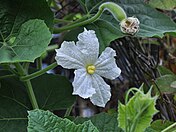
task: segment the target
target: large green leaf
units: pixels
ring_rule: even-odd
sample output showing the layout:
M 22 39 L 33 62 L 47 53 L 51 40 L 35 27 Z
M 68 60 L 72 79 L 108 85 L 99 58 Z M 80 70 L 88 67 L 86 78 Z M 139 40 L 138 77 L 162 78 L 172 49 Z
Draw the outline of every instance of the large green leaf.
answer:
M 28 96 L 24 88 L 23 84 L 19 83 L 20 82 L 13 78 L 9 78 L 11 79 L 6 79 L 0 80 L 1 85 L 0 90 L 0 105 L 1 103 L 0 112 L 0 131 L 3 132 L 25 132 L 27 127 L 27 110 L 30 110 L 31 108 L 30 102 L 29 101 Z
M 171 33 L 175 35 L 176 35 L 176 25 L 169 17 L 162 13 L 158 11 L 153 8 L 152 9 L 149 5 L 145 4 L 143 0 L 113 0 L 115 1 L 124 9 L 128 16 L 136 16 L 139 20 L 141 24 L 140 25 L 140 29 L 136 36 L 143 37 L 163 37 L 164 35 L 164 33 Z
M 94 126 L 96 126 L 99 131 L 102 132 L 123 132 L 123 130 L 118 127 L 117 116 L 117 114 L 111 114 L 113 115 L 106 113 L 101 113 L 96 115 L 95 115 L 89 118 L 85 118 L 79 117 L 74 120 L 75 123 L 78 124 L 82 123 L 86 121 L 91 120 L 91 122 L 92 122 Z
M 97 128 L 89 121 L 85 122 L 82 124 L 77 125 L 72 122 L 71 121 L 67 119 L 63 119 L 59 117 L 58 117 L 52 113 L 48 111 L 39 110 L 35 109 L 37 110 L 30 111 L 29 113 L 28 120 L 29 118 L 28 127 L 28 132 L 40 131 L 47 132 L 70 132 L 68 131 L 75 132 L 98 132 Z
M 21 132 L 26 131 L 27 123 L 27 111 L 31 110 L 32 108 L 25 88 L 22 82 L 14 78 L 9 78 L 4 79 L 0 79 L 0 105 L 1 103 L 0 112 L 0 131 L 5 132 Z M 33 80 L 32 79 L 32 83 L 37 100 L 40 108 L 44 109 L 53 110 L 63 109 L 71 106 L 73 103 L 75 99 L 71 94 L 72 92 L 72 88 L 70 83 L 65 77 L 54 75 L 49 75 L 45 74 Z M 4 71 L 0 71 L 1 75 L 6 73 Z
M 156 97 L 151 97 L 151 91 L 150 91 L 146 94 L 143 93 L 143 91 L 139 92 L 139 91 L 131 98 L 130 99 L 128 103 L 124 105 L 120 103 L 119 102 L 118 109 L 118 117 L 119 127 L 125 130 L 127 129 L 128 131 L 141 132 L 145 131 L 146 128 L 149 127 L 152 120 L 153 115 L 158 111 L 155 109 Z
M 33 85 L 37 100 L 38 100 L 39 106 L 42 109 L 48 110 L 52 110 L 65 109 L 69 107 L 73 104 L 75 100 L 75 96 L 72 95 L 72 86 L 71 84 L 65 77 L 57 75 L 49 74 L 45 74 L 33 80 L 32 81 L 32 85 Z
M 167 10 L 173 10 L 176 6 L 176 0 L 151 0 L 149 1 L 149 5 L 150 5 L 155 8 Z
M 53 14 L 48 6 L 46 1 L 44 0 L 1 0 L 0 3 L 0 36 L 0 63 L 4 63 L 9 62 L 11 63 L 16 62 L 23 62 L 25 61 L 32 62 L 45 51 L 46 46 L 48 45 L 51 38 L 51 35 L 48 30 L 45 24 L 43 23 L 45 22 L 50 29 L 53 27 Z M 26 22 L 31 19 L 37 19 L 35 18 L 44 20 L 45 21 L 43 22 L 38 20 Z
M 52 28 L 53 26 L 53 16 L 54 16 L 47 4 L 46 0 L 1 0 L 0 3 L 0 35 L 0 41 L 2 41 L 2 35 L 5 40 L 9 35 L 9 38 L 18 32 L 19 29 L 23 23 L 31 19 L 40 19 L 44 20 L 48 27 Z
M 165 93 L 169 92 L 168 93 L 176 92 L 176 88 L 173 88 L 171 84 L 176 80 L 176 75 L 168 74 L 163 76 L 162 76 L 156 79 L 156 83 L 158 88 L 159 88 L 161 92 L 167 92 Z
M 41 20 L 36 19 L 34 20 L 30 20 L 26 22 L 23 24 L 22 25 L 19 31 L 16 36 L 17 37 L 11 37 L 13 38 L 9 41 L 0 43 L 0 63 L 4 63 L 23 62 L 32 62 L 44 52 L 49 43 L 51 38 L 51 34 L 44 22 Z

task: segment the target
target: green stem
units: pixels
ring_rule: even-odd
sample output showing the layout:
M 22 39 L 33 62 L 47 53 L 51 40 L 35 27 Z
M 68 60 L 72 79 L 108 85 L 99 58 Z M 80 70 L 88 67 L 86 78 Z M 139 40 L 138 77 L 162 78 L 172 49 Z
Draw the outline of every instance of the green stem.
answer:
M 81 22 L 79 23 L 72 24 L 59 28 L 54 28 L 53 33 L 56 34 L 67 30 L 71 30 L 71 29 L 85 25 L 86 25 L 95 21 L 100 17 L 103 11 L 104 10 L 99 10 L 96 15 L 89 19 Z
M 68 117 L 70 114 L 74 105 L 70 106 L 66 111 L 64 117 Z
M 53 63 L 47 67 L 39 71 L 33 73 L 29 75 L 23 76 L 21 78 L 22 81 L 26 81 L 37 77 L 47 72 L 47 71 L 52 69 L 56 67 L 57 65 L 57 63 L 55 62 Z
M 61 23 L 71 23 L 72 21 L 61 19 L 54 19 L 54 23 L 58 24 Z
M 86 20 L 92 16 L 89 14 L 87 14 L 81 17 L 81 18 L 76 20 L 69 24 L 69 25 L 73 25 L 73 24 L 82 22 Z
M 14 63 L 15 66 L 18 71 L 18 73 L 22 76 L 24 76 L 26 74 L 21 64 L 19 63 Z
M 29 62 L 24 62 L 22 66 L 23 66 L 23 68 L 27 73 L 30 63 Z
M 23 83 L 26 85 L 26 86 L 29 98 L 32 105 L 33 109 L 38 109 L 39 108 L 37 102 L 35 95 L 33 90 L 32 85 L 30 81 L 31 80 L 28 80 Z M 16 68 L 18 71 L 20 75 L 21 76 L 25 76 L 26 74 L 26 73 L 23 68 L 21 64 L 19 63 L 17 63 L 13 64 L 17 67 Z
M 170 129 L 174 127 L 176 127 L 176 122 L 174 123 L 163 130 L 160 132 L 166 132 Z
M 143 94 L 139 89 L 135 88 L 130 88 L 130 90 L 128 90 L 128 91 L 125 98 L 125 104 L 127 104 L 130 92 L 134 91 L 141 92 L 139 93 Z
M 5 78 L 9 78 L 17 76 L 15 74 L 11 74 L 9 75 L 0 76 L 0 80 Z
M 99 9 L 97 13 L 92 17 L 90 19 L 79 22 L 72 24 L 70 24 L 60 28 L 54 28 L 54 32 L 53 30 L 54 34 L 55 34 L 68 30 L 70 30 L 74 28 L 86 25 L 91 23 L 95 21 L 100 18 L 101 14 L 106 10 L 108 10 L 110 13 L 111 11 L 111 13 L 116 20 L 121 21 L 126 18 L 126 14 L 122 8 L 116 4 L 112 2 L 106 2 L 102 4 L 99 7 Z
M 58 44 L 53 44 L 55 45 L 51 45 L 47 47 L 47 52 L 53 51 L 54 50 L 58 48 L 59 47 Z
M 90 17 L 90 15 L 86 15 L 81 18 L 75 21 L 74 21 L 71 23 L 65 26 L 60 28 L 56 28 L 54 29 L 54 33 L 59 33 L 66 30 L 72 29 L 76 27 L 78 26 L 76 25 L 80 25 L 77 23 L 81 23 L 86 20 L 87 20 L 88 17 Z M 56 22 L 56 21 L 55 20 L 55 22 Z M 66 28 L 67 27 L 69 28 Z M 71 28 L 70 29 L 70 27 L 71 27 Z
M 170 38 L 169 34 L 166 34 L 167 45 L 170 45 Z
M 38 57 L 40 58 L 37 58 L 36 63 L 37 61 L 37 69 L 40 70 L 42 69 L 42 57 Z
M 33 109 L 39 109 L 39 107 L 34 93 L 31 82 L 30 81 L 30 80 L 26 81 L 24 83 L 26 86 L 29 97 L 32 105 Z

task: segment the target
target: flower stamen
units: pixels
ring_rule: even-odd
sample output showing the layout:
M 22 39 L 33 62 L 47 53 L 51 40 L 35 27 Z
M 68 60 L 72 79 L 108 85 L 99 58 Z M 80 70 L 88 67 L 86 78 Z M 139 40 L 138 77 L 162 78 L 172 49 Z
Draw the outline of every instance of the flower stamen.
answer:
M 94 65 L 91 65 L 87 66 L 87 73 L 92 74 L 94 74 L 95 70 L 96 69 Z

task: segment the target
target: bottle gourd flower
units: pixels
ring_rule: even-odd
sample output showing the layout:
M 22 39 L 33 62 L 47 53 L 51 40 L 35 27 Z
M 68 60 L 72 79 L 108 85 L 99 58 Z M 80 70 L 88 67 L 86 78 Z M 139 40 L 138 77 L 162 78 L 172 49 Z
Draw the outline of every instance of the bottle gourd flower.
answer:
M 60 49 L 56 49 L 57 54 L 55 58 L 58 64 L 65 68 L 70 69 L 76 69 L 74 73 L 75 73 L 75 75 L 73 83 L 72 82 L 73 88 L 73 95 L 78 95 L 83 98 L 90 98 L 90 100 L 93 104 L 101 107 L 105 107 L 105 104 L 109 101 L 111 96 L 110 87 L 108 84 L 106 84 L 102 77 L 104 77 L 110 79 L 114 79 L 118 77 L 122 71 L 117 67 L 114 56 L 116 56 L 115 52 L 112 48 L 108 47 L 106 48 L 98 58 L 99 52 L 99 43 L 94 30 L 88 30 L 84 29 L 84 32 L 80 33 L 78 36 L 78 42 L 68 42 L 64 41 L 62 44 Z

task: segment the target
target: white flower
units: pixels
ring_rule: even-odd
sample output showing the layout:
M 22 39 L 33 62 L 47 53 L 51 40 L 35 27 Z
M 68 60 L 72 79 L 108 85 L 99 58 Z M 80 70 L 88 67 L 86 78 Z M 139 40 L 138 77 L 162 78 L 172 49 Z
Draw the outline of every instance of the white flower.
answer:
M 139 25 L 140 23 L 138 19 L 134 17 L 129 17 L 125 19 L 120 22 L 120 28 L 123 33 L 125 33 L 133 35 L 139 31 Z
M 74 89 L 73 91 L 73 95 L 78 95 L 83 98 L 90 98 L 91 102 L 95 105 L 102 107 L 105 107 L 105 105 L 110 99 L 111 95 L 110 90 L 110 86 L 106 84 L 102 77 L 104 77 L 110 79 L 114 79 L 118 77 L 120 75 L 121 71 L 117 66 L 115 62 L 114 56 L 116 55 L 115 51 L 112 48 L 108 47 L 102 53 L 98 59 L 99 51 L 99 43 L 94 31 L 92 30 L 88 30 L 84 29 L 84 32 L 79 34 L 78 37 L 78 41 L 76 44 L 73 42 L 68 42 L 64 41 L 62 44 L 60 49 L 56 49 L 57 54 L 55 58 L 58 64 L 65 68 L 70 69 L 76 69 L 74 73 L 75 73 L 75 75 L 74 80 L 72 84 Z

